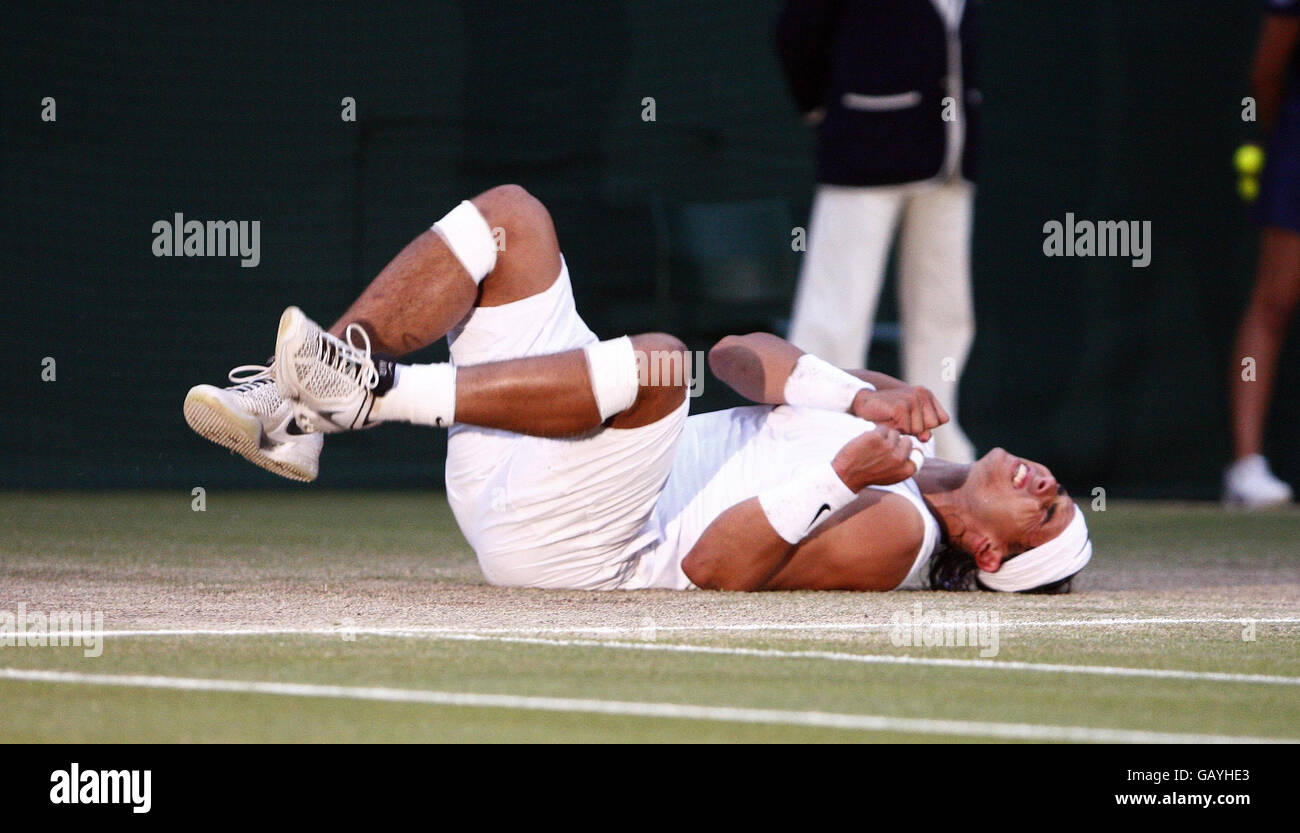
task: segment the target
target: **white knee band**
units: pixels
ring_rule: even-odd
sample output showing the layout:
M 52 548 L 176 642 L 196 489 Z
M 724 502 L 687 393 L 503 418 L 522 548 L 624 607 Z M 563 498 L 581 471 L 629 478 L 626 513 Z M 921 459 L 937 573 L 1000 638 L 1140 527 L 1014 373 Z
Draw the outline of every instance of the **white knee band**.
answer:
M 783 398 L 786 404 L 848 413 L 858 392 L 862 390 L 875 390 L 874 386 L 811 354 L 804 354 L 799 358 L 784 387 Z
M 639 378 L 637 360 L 630 339 L 626 336 L 616 339 L 591 343 L 584 347 L 590 373 L 592 389 L 602 421 L 631 407 L 636 400 L 639 388 Z
M 838 476 L 828 461 L 810 468 L 781 484 L 758 494 L 758 500 L 767 520 L 782 539 L 791 544 L 797 544 L 828 518 L 855 499 L 857 495 Z
M 486 220 L 471 201 L 463 201 L 431 227 L 440 235 L 474 281 L 478 285 L 495 265 L 497 253 L 496 242 Z

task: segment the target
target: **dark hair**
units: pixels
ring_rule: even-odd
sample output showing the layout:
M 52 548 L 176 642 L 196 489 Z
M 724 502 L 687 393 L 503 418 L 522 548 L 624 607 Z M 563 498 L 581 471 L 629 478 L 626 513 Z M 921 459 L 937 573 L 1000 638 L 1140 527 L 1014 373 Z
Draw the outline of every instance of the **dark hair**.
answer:
M 945 591 L 964 591 L 981 590 L 995 592 L 978 580 L 978 569 L 972 555 L 949 544 L 941 543 L 932 555 L 929 562 L 926 589 Z M 1060 580 L 1018 592 L 1025 594 L 1062 594 L 1070 592 L 1074 574 Z

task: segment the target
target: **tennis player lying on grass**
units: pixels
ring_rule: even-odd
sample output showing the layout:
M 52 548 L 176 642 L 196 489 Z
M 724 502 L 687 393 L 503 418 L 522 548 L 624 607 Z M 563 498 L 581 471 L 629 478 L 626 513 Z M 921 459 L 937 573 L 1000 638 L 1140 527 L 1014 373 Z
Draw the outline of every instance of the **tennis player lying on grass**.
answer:
M 446 481 L 450 505 L 489 582 L 497 585 L 583 589 L 673 588 L 890 590 L 901 587 L 1060 592 L 1089 560 L 1092 549 L 1082 514 L 1045 466 L 995 450 L 970 466 L 923 458 L 924 443 L 948 418 L 929 392 L 869 370 L 843 371 L 768 333 L 726 337 L 708 355 L 716 375 L 758 405 L 688 417 L 685 347 L 670 335 L 650 333 L 600 342 L 579 317 L 551 218 L 541 203 L 517 186 L 500 186 L 460 204 L 398 254 L 327 334 L 294 306 L 282 315 L 272 366 L 236 368 L 229 388 L 198 385 L 186 397 L 184 413 L 194 431 L 272 471 L 299 480 L 315 479 L 324 434 L 397 421 L 450 428 Z M 393 359 L 445 336 L 450 340 L 451 363 L 405 365 Z

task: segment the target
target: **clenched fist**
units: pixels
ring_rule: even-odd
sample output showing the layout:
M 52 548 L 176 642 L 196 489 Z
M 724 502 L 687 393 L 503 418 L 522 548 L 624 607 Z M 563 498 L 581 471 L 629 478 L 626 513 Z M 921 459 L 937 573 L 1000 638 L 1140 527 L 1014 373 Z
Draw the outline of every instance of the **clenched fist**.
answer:
M 891 427 L 902 433 L 915 436 L 923 442 L 929 440 L 931 430 L 949 421 L 949 416 L 929 390 L 919 386 L 902 385 L 874 391 L 866 390 L 859 391 L 852 403 L 850 413 L 877 424 Z
M 911 477 L 917 470 L 917 464 L 909 457 L 914 447 L 911 439 L 892 427 L 879 425 L 871 430 L 857 436 L 844 445 L 832 461 L 832 465 L 840 479 L 855 492 L 872 485 L 886 485 L 896 483 Z

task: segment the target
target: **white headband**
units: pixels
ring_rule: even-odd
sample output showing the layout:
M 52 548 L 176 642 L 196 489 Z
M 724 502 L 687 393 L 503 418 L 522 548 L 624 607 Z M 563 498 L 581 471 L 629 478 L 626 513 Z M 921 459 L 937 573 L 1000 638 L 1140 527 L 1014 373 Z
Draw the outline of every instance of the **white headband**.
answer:
M 1014 592 L 1032 589 L 1064 579 L 1075 574 L 1089 562 L 1092 555 L 1092 547 L 1082 510 L 1076 504 L 1073 518 L 1064 530 L 1053 539 L 1003 562 L 996 572 L 979 571 L 978 576 L 981 583 L 993 591 Z

